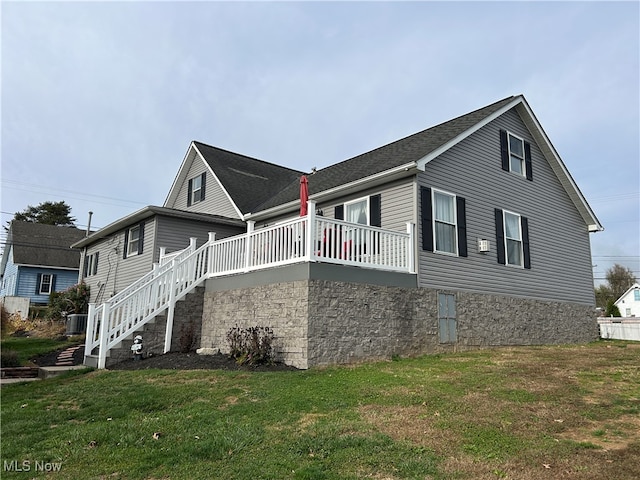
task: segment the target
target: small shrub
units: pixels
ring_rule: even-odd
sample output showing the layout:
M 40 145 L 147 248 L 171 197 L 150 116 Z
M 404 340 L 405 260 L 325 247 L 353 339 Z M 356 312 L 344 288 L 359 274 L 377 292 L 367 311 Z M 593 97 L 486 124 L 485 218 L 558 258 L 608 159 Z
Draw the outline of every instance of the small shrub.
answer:
M 605 314 L 606 317 L 621 317 L 621 314 L 618 307 L 614 304 L 614 300 L 609 300 L 606 307 Z
M 181 353 L 188 353 L 196 350 L 197 344 L 197 338 L 195 325 L 193 321 L 186 325 L 183 325 L 180 332 L 179 341 L 179 347 Z
M 269 364 L 273 363 L 272 352 L 272 345 L 274 334 L 272 328 L 255 326 L 256 327 L 242 328 L 237 326 L 230 329 L 227 334 L 227 339 L 230 349 L 230 357 L 234 359 L 239 365 L 246 364 L 250 365 Z
M 58 319 L 70 314 L 82 314 L 87 312 L 90 295 L 90 289 L 83 281 L 68 288 L 61 292 L 53 292 L 50 294 L 47 314 L 50 319 Z
M 18 354 L 15 350 L 9 350 L 5 351 L 2 351 L 0 355 L 0 365 L 2 368 L 13 367 L 19 367 L 20 365 Z

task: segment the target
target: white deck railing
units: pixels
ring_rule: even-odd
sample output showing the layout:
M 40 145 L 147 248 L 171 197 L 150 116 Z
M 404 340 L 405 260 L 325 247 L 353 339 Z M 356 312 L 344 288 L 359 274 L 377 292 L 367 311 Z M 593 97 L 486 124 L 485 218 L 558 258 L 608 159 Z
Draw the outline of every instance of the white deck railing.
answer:
M 175 303 L 208 278 L 256 270 L 295 263 L 316 261 L 403 272 L 414 273 L 414 237 L 412 224 L 407 224 L 407 232 L 399 232 L 315 216 L 315 204 L 309 202 L 309 215 L 255 230 L 253 222 L 249 222 L 247 233 L 217 241 L 212 233 L 208 242 L 197 249 L 194 238 L 186 249 L 168 254 L 162 248 L 160 259 L 152 271 L 101 305 L 90 304 L 87 321 L 86 356 L 98 349 L 98 368 L 104 368 L 108 351 L 130 336 L 159 314 L 168 311 L 164 351 L 170 351 Z

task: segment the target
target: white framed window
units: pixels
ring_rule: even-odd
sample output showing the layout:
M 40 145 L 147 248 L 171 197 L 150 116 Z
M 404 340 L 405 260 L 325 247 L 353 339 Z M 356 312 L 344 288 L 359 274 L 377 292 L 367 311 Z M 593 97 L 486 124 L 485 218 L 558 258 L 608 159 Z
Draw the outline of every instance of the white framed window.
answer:
M 432 189 L 433 221 L 434 249 L 435 252 L 458 255 L 457 234 L 457 225 L 456 196 L 440 190 Z
M 524 257 L 523 250 L 521 216 L 512 212 L 504 211 L 504 227 L 506 263 L 508 265 L 523 267 L 524 265 L 523 261 Z
M 202 176 L 198 176 L 192 179 L 192 191 L 191 204 L 196 203 L 202 201 Z
M 39 289 L 38 290 L 39 294 L 47 295 L 52 292 L 53 280 L 53 274 L 41 274 L 40 277 Z
M 634 291 L 634 301 L 640 301 L 640 289 L 636 288 Z
M 126 247 L 126 257 L 137 255 L 139 251 L 140 233 L 141 229 L 140 225 L 130 228 L 128 232 L 128 237 Z
M 345 202 L 344 206 L 345 208 L 345 220 L 348 222 L 366 225 L 370 225 L 369 204 L 369 197 L 365 197 L 348 202 Z
M 525 153 L 524 140 L 508 132 L 509 163 L 509 167 L 510 171 L 525 177 Z

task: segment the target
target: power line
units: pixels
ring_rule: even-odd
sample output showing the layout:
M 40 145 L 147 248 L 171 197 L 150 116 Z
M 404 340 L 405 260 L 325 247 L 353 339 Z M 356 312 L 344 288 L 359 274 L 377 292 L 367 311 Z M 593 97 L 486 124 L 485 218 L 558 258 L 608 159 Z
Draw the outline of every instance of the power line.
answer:
M 80 195 L 84 197 L 95 198 L 110 200 L 126 204 L 147 205 L 147 203 L 134 200 L 130 200 L 100 195 L 68 190 L 47 186 L 25 183 L 12 180 L 3 179 L 1 183 L 6 184 L 5 188 L 21 190 L 31 190 L 34 188 L 40 189 L 45 191 L 40 193 L 48 193 L 48 191 L 55 191 L 75 195 Z M 92 200 L 96 203 L 111 205 L 117 205 L 109 202 L 101 202 L 96 200 Z M 88 200 L 85 198 L 81 198 L 70 196 L 67 197 L 82 200 Z M 12 186 L 11 184 L 15 185 L 17 186 Z

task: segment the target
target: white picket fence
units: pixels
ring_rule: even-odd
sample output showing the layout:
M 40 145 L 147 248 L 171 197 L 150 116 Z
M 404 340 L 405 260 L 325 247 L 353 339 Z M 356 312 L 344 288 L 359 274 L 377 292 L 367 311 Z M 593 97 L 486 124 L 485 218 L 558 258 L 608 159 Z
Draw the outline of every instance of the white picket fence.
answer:
M 164 352 L 170 351 L 175 303 L 208 278 L 240 273 L 294 263 L 315 261 L 357 266 L 383 270 L 414 273 L 414 227 L 409 222 L 405 233 L 315 216 L 314 202 L 309 202 L 309 215 L 255 230 L 253 222 L 249 222 L 247 233 L 219 240 L 212 234 L 204 245 L 197 248 L 195 239 L 191 239 L 190 246 L 181 251 L 168 254 L 162 249 L 160 261 L 149 273 L 101 305 L 89 304 L 85 355 L 90 356 L 97 350 L 97 368 L 105 368 L 108 353 L 158 315 L 167 312 Z

